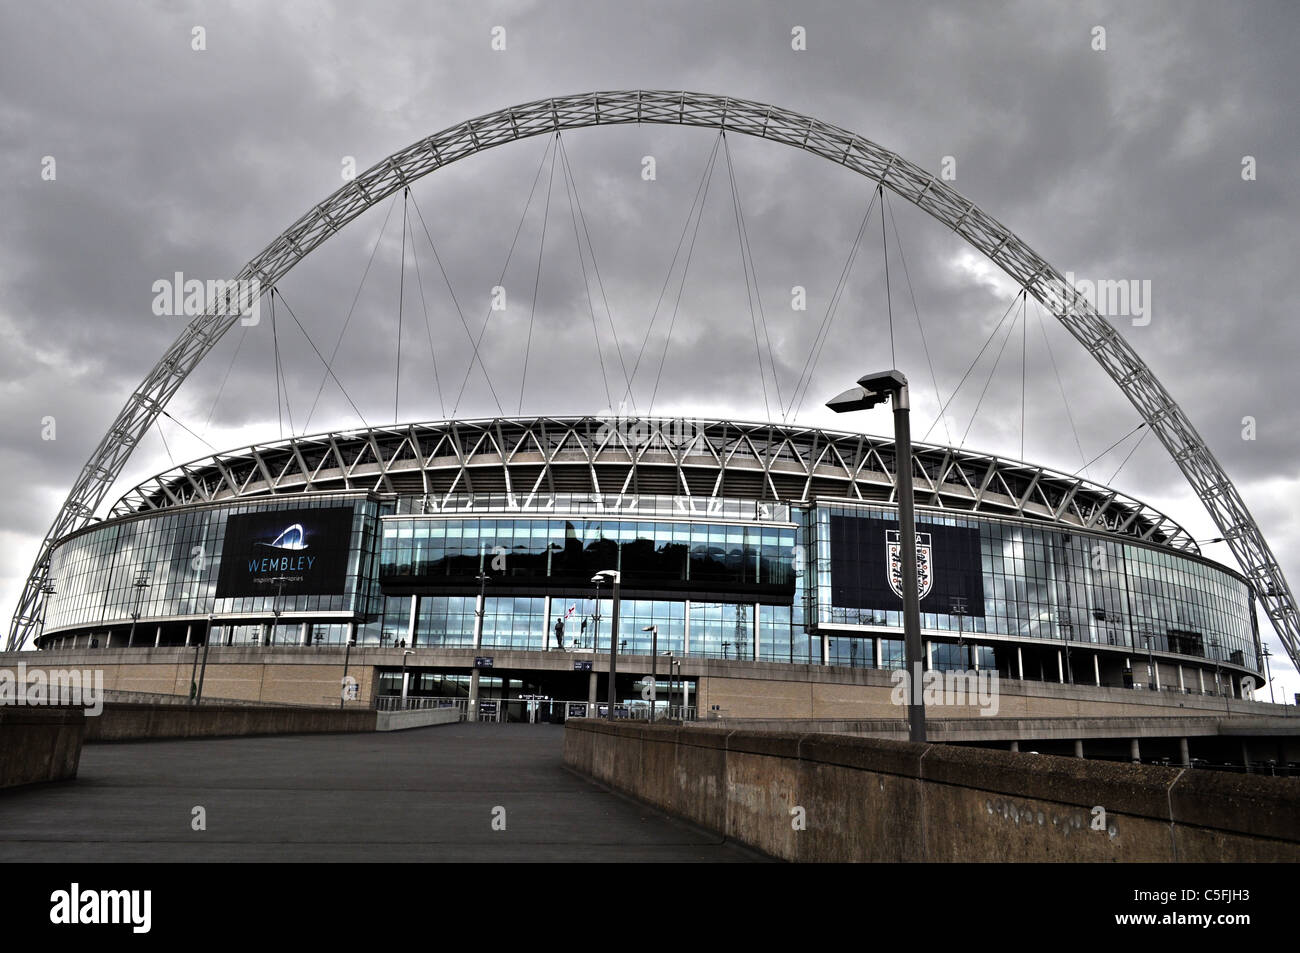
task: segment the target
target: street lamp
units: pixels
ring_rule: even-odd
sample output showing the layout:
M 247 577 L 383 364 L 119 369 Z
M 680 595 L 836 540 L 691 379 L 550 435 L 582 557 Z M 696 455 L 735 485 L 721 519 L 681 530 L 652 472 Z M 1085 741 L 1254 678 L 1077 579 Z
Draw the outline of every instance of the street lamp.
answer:
M 647 631 L 652 633 L 652 664 L 650 694 L 650 722 L 655 721 L 655 710 L 657 702 L 657 686 L 656 682 L 657 670 L 657 625 L 650 625 L 642 628 L 642 632 Z
M 1269 661 L 1271 654 L 1267 645 L 1263 645 L 1262 655 L 1265 663 L 1266 671 L 1266 676 L 1269 682 L 1270 696 L 1270 704 L 1276 704 L 1273 688 L 1273 681 L 1270 668 Z
M 280 605 L 282 598 L 283 587 L 286 582 L 290 581 L 288 577 L 282 575 L 269 580 L 277 584 L 277 596 L 272 608 L 273 618 L 273 624 L 267 639 L 267 647 L 271 646 L 274 642 L 275 635 L 281 613 Z
M 828 402 L 826 406 L 838 414 L 867 409 L 892 400 L 894 430 L 896 489 L 899 507 L 905 647 L 905 657 L 911 689 L 908 702 L 909 740 L 924 743 L 926 739 L 925 712 L 921 685 L 923 649 L 920 628 L 919 601 L 910 426 L 910 405 L 907 379 L 900 371 L 893 369 L 866 375 L 858 379 L 857 386 L 843 392 Z
M 402 662 L 401 686 L 401 710 L 407 709 L 408 690 L 407 675 L 407 658 L 415 653 L 409 650 L 404 650 Z
M 42 601 L 41 608 L 40 634 L 38 637 L 38 644 L 44 633 L 50 597 L 57 592 L 53 577 L 46 577 L 39 589 L 44 597 Z
M 151 569 L 139 569 L 136 578 L 132 584 L 136 591 L 134 608 L 131 614 L 132 622 L 128 636 L 128 647 L 132 647 L 134 634 L 139 616 L 144 589 L 151 585 L 150 578 Z
M 599 586 L 605 580 L 612 582 L 612 615 L 610 648 L 608 699 L 608 718 L 613 722 L 616 696 L 616 682 L 617 652 L 621 574 L 618 570 L 603 570 L 592 576 L 592 582 Z

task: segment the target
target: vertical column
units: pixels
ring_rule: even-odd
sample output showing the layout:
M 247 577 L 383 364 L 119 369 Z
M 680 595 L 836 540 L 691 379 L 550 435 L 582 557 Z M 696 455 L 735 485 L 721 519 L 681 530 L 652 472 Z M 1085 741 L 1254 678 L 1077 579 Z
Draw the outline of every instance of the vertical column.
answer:
M 417 628 L 419 595 L 412 595 L 408 620 L 408 624 L 407 633 L 405 641 L 408 646 L 415 646 L 415 641 Z
M 598 713 L 597 703 L 598 681 L 598 676 L 594 669 L 589 674 L 588 699 L 588 704 L 587 715 L 591 718 L 596 718 Z
M 299 639 L 298 645 L 305 646 L 308 644 L 308 640 L 310 629 L 310 623 L 304 621 L 300 624 Z
M 1158 660 L 1152 663 L 1153 674 L 1155 689 L 1157 692 L 1161 691 L 1161 686 Z
M 1139 738 L 1133 738 L 1130 742 L 1130 758 L 1132 762 L 1137 763 L 1141 761 Z
M 552 603 L 552 598 L 549 594 L 543 597 L 543 617 L 541 651 L 548 651 L 551 644 L 553 624 L 551 617 Z
M 468 702 L 467 707 L 467 721 L 474 722 L 478 720 L 478 708 L 479 686 L 480 673 L 478 668 L 474 668 L 471 672 L 470 678 Z
M 192 629 L 192 624 L 187 624 L 186 631 L 185 640 L 184 644 L 187 648 L 191 643 Z
M 1057 652 L 1058 670 L 1058 680 L 1062 685 L 1065 681 L 1065 676 L 1064 672 L 1062 651 L 1058 648 Z
M 1024 676 L 1023 661 L 1023 654 L 1021 646 L 1016 646 L 1018 679 L 1023 680 Z
M 1201 694 L 1205 693 L 1204 673 L 1203 669 L 1198 668 L 1197 673 L 1198 676 L 1199 690 Z
M 691 608 L 691 600 L 685 600 L 684 615 L 684 636 L 683 655 L 690 655 Z
M 1178 686 L 1180 694 L 1185 692 L 1185 687 L 1184 672 L 1182 664 L 1180 663 L 1177 668 L 1178 674 Z
M 156 632 L 154 646 L 155 648 L 160 647 L 161 637 L 161 625 L 156 627 Z
M 756 602 L 753 606 L 752 628 L 753 638 L 753 649 L 752 660 L 757 661 L 760 656 L 760 605 Z
M 1099 663 L 1100 653 L 1094 653 L 1094 671 L 1095 685 L 1099 688 L 1101 684 L 1100 677 Z
M 874 638 L 874 650 L 873 657 L 874 667 L 878 669 L 882 667 L 882 639 L 878 636 Z
M 933 657 L 933 642 L 930 640 L 926 640 L 925 645 L 925 664 L 926 670 L 933 670 L 934 666 Z
M 828 665 L 830 656 L 829 651 L 829 635 L 823 634 L 819 640 L 820 659 L 818 664 L 824 665 Z
M 1191 763 L 1190 758 L 1188 738 L 1182 736 L 1179 740 L 1180 764 L 1185 767 L 1189 767 Z
M 1020 752 L 1020 741 L 1010 741 L 1010 752 Z
M 1075 739 L 1074 744 L 1074 757 L 1081 759 L 1085 757 L 1084 752 L 1084 748 L 1082 739 Z

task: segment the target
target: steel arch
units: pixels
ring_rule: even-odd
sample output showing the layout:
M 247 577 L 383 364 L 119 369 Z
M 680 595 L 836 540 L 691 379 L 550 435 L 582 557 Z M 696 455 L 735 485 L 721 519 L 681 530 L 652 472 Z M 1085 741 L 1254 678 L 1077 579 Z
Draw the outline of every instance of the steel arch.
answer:
M 243 267 L 235 279 L 269 289 L 299 261 L 367 208 L 442 166 L 493 147 L 533 136 L 594 126 L 643 123 L 714 128 L 771 140 L 818 155 L 876 181 L 954 230 L 1043 304 L 1106 370 L 1162 442 L 1206 508 L 1256 590 L 1293 663 L 1300 670 L 1300 620 L 1293 595 L 1268 544 L 1237 491 L 1188 418 L 1132 347 L 1055 269 L 1006 228 L 939 179 L 900 156 L 850 132 L 799 113 L 756 102 L 688 91 L 602 91 L 547 99 L 504 109 L 458 124 L 419 141 L 377 163 L 307 212 Z M 11 622 L 6 649 L 20 649 L 39 620 L 51 547 L 59 538 L 87 523 L 120 473 L 132 451 L 189 373 L 239 317 L 228 307 L 196 316 L 134 391 L 77 478 L 44 539 Z

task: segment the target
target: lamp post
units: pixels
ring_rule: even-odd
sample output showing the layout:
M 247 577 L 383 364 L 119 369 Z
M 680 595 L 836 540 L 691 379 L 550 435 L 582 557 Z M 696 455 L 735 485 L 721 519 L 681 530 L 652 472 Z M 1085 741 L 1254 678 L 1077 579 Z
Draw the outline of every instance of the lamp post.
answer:
M 139 616 L 144 589 L 151 585 L 150 578 L 151 569 L 139 569 L 132 585 L 136 590 L 134 606 L 131 616 L 132 621 L 128 636 L 128 647 L 132 647 L 134 634 Z
M 968 660 L 964 644 L 964 617 L 968 610 L 968 604 L 965 597 L 954 597 L 951 601 L 949 609 L 950 614 L 956 615 L 958 619 L 958 645 L 961 655 L 963 667 L 967 667 Z
M 205 630 L 203 649 L 203 655 L 195 700 L 195 705 L 201 704 L 206 667 L 208 656 L 208 651 L 212 625 L 214 618 L 214 614 L 209 613 Z
M 340 694 L 340 706 L 341 710 L 345 706 L 347 689 L 347 682 L 350 658 L 350 650 L 356 639 L 355 635 L 350 634 L 347 638 L 345 649 L 345 659 L 342 680 L 342 686 Z
M 652 632 L 652 656 L 650 698 L 650 720 L 653 724 L 655 717 L 655 710 L 657 702 L 657 625 L 644 626 L 642 630 Z
M 271 581 L 277 584 L 277 595 L 272 609 L 273 617 L 273 623 L 266 642 L 268 648 L 273 644 L 279 618 L 281 614 L 280 603 L 281 605 L 283 587 L 285 582 L 289 581 L 288 577 L 282 575 L 274 578 Z
M 616 697 L 616 681 L 620 590 L 621 582 L 621 573 L 617 570 L 603 570 L 592 577 L 592 582 L 599 586 L 601 581 L 608 580 L 612 583 L 612 614 L 610 647 L 608 698 L 608 719 L 613 722 Z
M 923 649 L 921 641 L 910 426 L 910 405 L 907 379 L 899 370 L 893 369 L 862 376 L 856 385 L 826 403 L 836 414 L 867 409 L 892 400 L 895 451 L 896 489 L 899 511 L 905 653 L 910 688 L 908 704 L 909 740 L 924 743 L 926 739 L 925 712 L 921 685 Z
M 409 650 L 404 650 L 402 662 L 401 686 L 401 709 L 406 711 L 408 696 L 407 667 L 407 658 L 415 653 Z
M 1264 659 L 1266 670 L 1266 677 L 1268 680 L 1270 692 L 1270 704 L 1276 704 L 1273 687 L 1273 681 L 1270 668 L 1269 661 L 1271 654 L 1267 645 L 1263 645 L 1262 656 Z
M 38 637 L 38 644 L 44 633 L 50 597 L 57 592 L 53 577 L 46 577 L 40 588 L 40 590 L 44 597 L 42 601 L 40 628 L 40 633 Z

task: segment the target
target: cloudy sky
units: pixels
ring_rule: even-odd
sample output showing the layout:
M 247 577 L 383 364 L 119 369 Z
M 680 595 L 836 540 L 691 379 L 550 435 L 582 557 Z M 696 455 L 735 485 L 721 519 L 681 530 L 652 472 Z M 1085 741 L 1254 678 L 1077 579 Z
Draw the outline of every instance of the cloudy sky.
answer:
M 0 7 L 0 385 L 3 389 L 0 599 L 7 620 L 39 541 L 75 475 L 124 401 L 183 326 L 183 318 L 153 314 L 154 283 L 178 273 L 202 279 L 229 277 L 303 212 L 340 186 L 350 162 L 362 170 L 409 143 L 467 118 L 547 96 L 603 89 L 686 89 L 770 102 L 853 130 L 933 171 L 955 170 L 953 184 L 1059 268 L 1082 278 L 1150 282 L 1149 320 L 1113 319 L 1188 413 L 1245 497 L 1293 581 L 1300 579 L 1295 378 L 1300 335 L 1291 316 L 1300 181 L 1298 11 L 1289 3 L 591 4 L 546 3 L 16 3 Z M 1139 416 L 1076 342 L 1032 307 L 1014 311 L 941 416 L 937 415 L 1016 296 L 1016 287 L 943 227 L 896 198 L 888 207 L 889 300 L 875 208 L 818 355 L 809 361 L 872 194 L 868 180 L 791 149 L 734 135 L 715 153 L 716 132 L 647 126 L 566 132 L 559 163 L 546 136 L 494 149 L 421 180 L 411 200 L 375 206 L 286 276 L 278 288 L 320 352 L 338 351 L 339 392 L 292 317 L 229 333 L 191 376 L 134 455 L 107 502 L 170 463 L 295 432 L 359 424 L 392 422 L 400 340 L 400 419 L 605 411 L 629 390 L 638 409 L 666 413 L 834 424 L 819 406 L 861 372 L 890 364 L 889 306 L 898 363 L 914 380 L 918 435 L 1019 457 L 1074 471 L 1135 429 Z M 1090 466 L 1087 473 L 1153 503 L 1201 537 L 1218 536 L 1159 443 L 1134 435 Z M 486 376 L 472 361 L 463 318 L 482 339 Z M 737 242 L 733 182 L 750 240 L 747 260 Z M 583 211 L 581 259 L 569 196 L 576 190 Z M 813 365 L 802 407 L 789 406 L 807 365 Z M 879 433 L 889 421 L 878 411 L 853 422 Z M 277 411 L 276 336 L 286 388 Z M 495 285 L 506 288 L 506 311 L 489 311 Z M 1300 691 L 1294 672 L 1279 664 L 1280 685 Z M 758 299 L 746 294 L 746 261 L 752 260 Z M 792 287 L 806 288 L 807 310 L 792 308 Z M 684 231 L 694 250 L 671 263 Z

